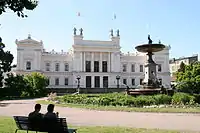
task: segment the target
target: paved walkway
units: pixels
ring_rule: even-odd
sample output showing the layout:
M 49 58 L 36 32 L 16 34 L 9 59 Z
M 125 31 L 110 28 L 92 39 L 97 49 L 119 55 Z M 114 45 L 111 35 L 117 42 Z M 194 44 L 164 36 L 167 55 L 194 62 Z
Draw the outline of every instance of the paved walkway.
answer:
M 146 128 L 152 128 L 167 129 L 176 130 L 195 131 L 199 131 L 200 133 L 200 114 L 185 114 L 163 113 L 145 113 L 127 112 L 105 111 L 98 111 L 82 109 L 75 108 L 59 107 L 55 107 L 55 111 L 59 111 L 60 117 L 66 117 L 68 122 L 69 123 L 73 125 L 84 126 L 121 126 L 125 127 Z M 20 100 L 4 101 L 0 102 L 0 116 L 26 115 L 33 110 L 35 102 L 35 101 L 39 99 L 34 99 L 30 100 Z M 46 112 L 46 105 L 43 105 L 42 108 L 41 112 L 44 113 Z

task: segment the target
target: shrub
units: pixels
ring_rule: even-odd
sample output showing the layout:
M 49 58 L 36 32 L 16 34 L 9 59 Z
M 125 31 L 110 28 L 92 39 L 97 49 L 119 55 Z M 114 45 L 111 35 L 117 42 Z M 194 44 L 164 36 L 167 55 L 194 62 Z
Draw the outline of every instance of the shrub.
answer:
M 147 106 L 155 104 L 155 99 L 151 96 L 138 96 L 138 97 L 134 99 L 134 105 L 137 107 L 142 107 L 146 105 Z
M 170 104 L 172 100 L 172 97 L 167 95 L 160 94 L 158 95 L 154 95 L 155 103 L 156 105 L 165 104 Z
M 140 107 L 154 105 L 167 104 L 171 104 L 172 101 L 174 105 L 175 104 L 194 104 L 195 100 L 195 97 L 188 94 L 182 93 L 175 93 L 173 97 L 166 95 L 162 94 L 151 96 L 140 96 L 134 97 L 120 93 L 111 93 L 107 94 L 100 94 L 94 95 L 88 94 L 70 95 L 66 95 L 59 98 L 58 100 L 63 103 L 83 104 L 88 104 L 102 106 L 123 106 L 136 107 Z
M 175 104 L 187 104 L 193 101 L 195 101 L 195 97 L 189 94 L 183 93 L 175 93 L 172 98 L 172 103 Z
M 192 95 L 195 97 L 195 103 L 196 103 L 200 104 L 200 94 L 196 94 Z

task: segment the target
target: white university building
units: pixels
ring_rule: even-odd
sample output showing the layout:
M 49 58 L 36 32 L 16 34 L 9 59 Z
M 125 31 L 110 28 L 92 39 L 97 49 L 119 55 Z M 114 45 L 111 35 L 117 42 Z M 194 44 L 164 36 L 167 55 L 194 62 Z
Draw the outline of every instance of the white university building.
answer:
M 73 40 L 73 44 L 71 49 L 67 52 L 46 51 L 42 41 L 37 41 L 31 38 L 30 34 L 27 39 L 21 40 L 16 40 L 17 50 L 17 63 L 16 74 L 27 74 L 33 72 L 41 72 L 49 78 L 49 88 L 77 88 L 78 83 L 77 81 L 77 77 L 80 77 L 80 88 L 117 88 L 117 81 L 116 76 L 120 76 L 119 82 L 119 86 L 124 88 L 127 87 L 123 84 L 127 84 L 130 88 L 139 86 L 144 78 L 144 67 L 146 60 L 146 54 L 142 53 L 131 53 L 123 54 L 120 50 L 120 38 L 119 34 L 116 36 L 111 35 L 111 40 L 107 41 L 89 40 L 84 40 L 82 34 L 78 35 L 74 33 Z M 157 64 L 157 72 L 158 78 L 165 87 L 170 87 L 170 80 L 169 57 L 169 53 L 170 47 L 166 46 L 164 50 L 156 53 L 153 57 Z

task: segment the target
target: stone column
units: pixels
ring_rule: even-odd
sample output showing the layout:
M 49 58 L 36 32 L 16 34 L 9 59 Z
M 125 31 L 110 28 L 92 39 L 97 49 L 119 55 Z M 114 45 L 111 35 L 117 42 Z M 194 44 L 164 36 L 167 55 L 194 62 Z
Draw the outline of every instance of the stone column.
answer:
M 83 55 L 81 51 L 80 53 L 80 57 L 79 61 L 80 59 L 80 64 L 79 71 L 82 72 L 83 70 Z
M 99 72 L 102 72 L 102 52 L 100 52 L 100 56 L 99 67 L 99 69 L 100 67 Z
M 110 56 L 110 52 L 108 52 L 108 72 L 111 72 L 111 61 Z
M 111 55 L 111 71 L 116 72 L 114 68 L 115 68 L 114 65 L 114 61 L 113 63 L 114 59 L 114 56 L 112 52 Z
M 85 52 L 83 52 L 83 72 L 85 72 Z
M 91 76 L 91 88 L 94 88 L 94 76 Z
M 94 52 L 92 52 L 91 55 L 91 72 L 94 72 Z
M 103 76 L 100 76 L 100 88 L 103 88 Z

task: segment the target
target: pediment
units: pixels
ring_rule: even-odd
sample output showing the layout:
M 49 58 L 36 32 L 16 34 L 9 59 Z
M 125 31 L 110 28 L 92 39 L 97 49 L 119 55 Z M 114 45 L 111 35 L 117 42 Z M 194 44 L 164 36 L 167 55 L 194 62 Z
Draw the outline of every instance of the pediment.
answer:
M 26 39 L 18 41 L 18 43 L 23 44 L 41 44 L 41 43 L 35 40 L 31 39 Z

